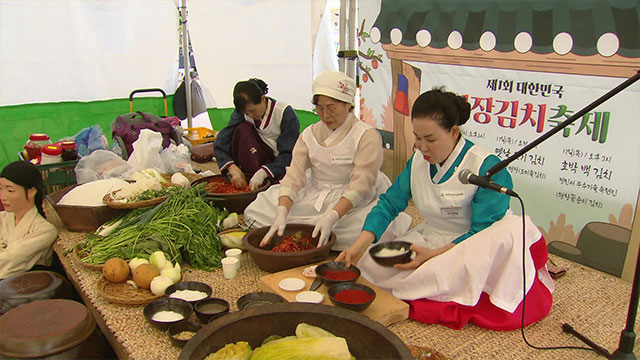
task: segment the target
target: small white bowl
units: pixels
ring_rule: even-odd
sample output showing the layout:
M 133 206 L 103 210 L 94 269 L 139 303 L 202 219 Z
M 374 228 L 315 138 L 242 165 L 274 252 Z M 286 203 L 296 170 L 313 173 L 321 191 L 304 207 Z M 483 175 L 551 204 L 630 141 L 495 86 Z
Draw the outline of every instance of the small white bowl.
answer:
M 298 291 L 304 288 L 306 284 L 305 284 L 304 280 L 297 278 L 285 278 L 279 282 L 279 287 L 284 290 L 287 291 Z
M 297 302 L 306 303 L 313 303 L 317 304 L 321 303 L 324 299 L 324 295 L 323 294 L 316 291 L 304 291 L 297 294 L 296 299 Z

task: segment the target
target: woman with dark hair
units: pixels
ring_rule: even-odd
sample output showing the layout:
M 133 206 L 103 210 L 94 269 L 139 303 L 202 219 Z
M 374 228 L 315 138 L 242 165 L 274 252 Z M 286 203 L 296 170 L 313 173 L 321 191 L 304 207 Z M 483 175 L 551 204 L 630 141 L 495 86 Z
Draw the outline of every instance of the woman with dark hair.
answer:
M 291 162 L 293 148 L 299 134 L 300 124 L 294 109 L 289 105 L 266 96 L 268 89 L 267 83 L 259 79 L 252 78 L 248 80 L 239 82 L 235 85 L 233 93 L 235 109 L 231 115 L 228 125 L 219 132 L 214 144 L 214 153 L 221 172 L 226 173 L 234 185 L 240 189 L 248 185 L 244 174 L 251 174 L 249 185 L 253 191 L 262 185 L 268 178 L 274 181 L 279 180 L 285 174 L 285 169 Z
M 44 185 L 41 174 L 35 165 L 21 160 L 7 165 L 0 174 L 0 198 L 5 210 L 0 212 L 0 279 L 28 271 L 35 265 L 41 265 L 50 266 L 52 262 L 52 250 L 51 246 L 57 237 L 57 229 L 46 220 L 42 205 L 44 197 Z
M 414 103 L 411 114 L 416 150 L 403 171 L 369 214 L 354 245 L 340 254 L 336 260 L 348 264 L 357 263 L 363 277 L 410 303 L 410 318 L 427 323 L 437 323 L 458 329 L 470 321 L 481 327 L 496 330 L 509 330 L 519 328 L 523 319 L 522 218 L 511 213 L 509 196 L 459 181 L 459 172 L 466 168 L 477 174 L 483 174 L 499 161 L 498 157 L 463 137 L 460 128 L 469 118 L 470 106 L 464 97 L 437 88 L 421 94 Z M 524 326 L 544 318 L 551 308 L 554 285 L 545 266 L 548 254 L 545 241 L 538 229 L 527 216 L 526 221 L 526 258 L 525 267 L 527 296 Z M 411 262 L 383 268 L 372 259 L 367 250 L 372 243 L 376 243 L 387 226 L 407 205 L 411 198 L 425 221 L 395 240 L 409 241 L 415 254 Z M 513 180 L 507 170 L 503 169 L 492 178 L 497 183 L 511 189 Z

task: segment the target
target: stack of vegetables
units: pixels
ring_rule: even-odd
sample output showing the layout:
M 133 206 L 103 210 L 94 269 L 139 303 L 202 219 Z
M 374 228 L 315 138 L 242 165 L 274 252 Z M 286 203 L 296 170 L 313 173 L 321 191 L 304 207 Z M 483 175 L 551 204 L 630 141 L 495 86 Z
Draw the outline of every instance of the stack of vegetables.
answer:
M 163 251 L 174 262 L 183 260 L 194 268 L 208 271 L 220 266 L 220 260 L 224 257 L 220 241 L 217 236 L 222 222 L 228 211 L 219 209 L 207 203 L 203 196 L 205 195 L 204 184 L 188 189 L 169 187 L 167 200 L 153 207 L 133 210 L 105 224 L 94 234 L 89 234 L 86 239 L 78 244 L 86 256 L 82 260 L 89 264 L 102 264 L 111 258 L 115 257 L 129 260 L 136 257 L 146 257 L 158 250 Z
M 282 337 L 275 335 L 270 336 L 264 340 L 261 346 L 252 350 L 250 346 L 247 342 L 243 341 L 228 344 L 214 353 L 208 355 L 204 360 L 219 360 L 223 359 L 246 360 L 278 360 L 313 359 L 336 360 L 349 360 L 354 359 L 350 353 L 346 340 L 341 337 L 337 337 L 331 333 L 321 328 L 304 323 L 300 323 L 296 328 L 293 336 Z

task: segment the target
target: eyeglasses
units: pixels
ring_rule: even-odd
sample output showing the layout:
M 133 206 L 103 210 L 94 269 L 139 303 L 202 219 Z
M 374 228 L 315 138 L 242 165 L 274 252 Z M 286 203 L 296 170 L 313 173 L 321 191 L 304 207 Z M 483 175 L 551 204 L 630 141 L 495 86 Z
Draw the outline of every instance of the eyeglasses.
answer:
M 320 105 L 322 106 L 316 106 L 312 111 L 317 114 L 319 115 L 321 113 L 325 113 L 329 115 L 333 115 L 336 113 L 337 109 L 335 105 L 328 105 L 324 106 Z

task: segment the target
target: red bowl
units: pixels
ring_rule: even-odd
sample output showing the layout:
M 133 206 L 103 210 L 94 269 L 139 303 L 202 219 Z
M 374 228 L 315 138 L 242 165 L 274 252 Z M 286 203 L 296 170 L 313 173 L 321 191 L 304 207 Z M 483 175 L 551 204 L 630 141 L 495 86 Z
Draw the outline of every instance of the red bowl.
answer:
M 315 225 L 297 224 L 287 224 L 283 236 L 274 235 L 271 243 L 264 248 L 259 247 L 260 242 L 271 226 L 260 227 L 249 232 L 242 239 L 243 244 L 258 267 L 263 270 L 269 272 L 276 272 L 304 265 L 321 261 L 328 257 L 332 246 L 335 244 L 336 236 L 332 233 L 327 243 L 321 247 L 303 251 L 293 252 L 275 252 L 271 251 L 274 244 L 278 244 L 282 238 L 294 234 L 300 230 L 302 236 L 310 240 L 313 246 L 317 246 L 319 237 L 313 238 L 311 235 Z

